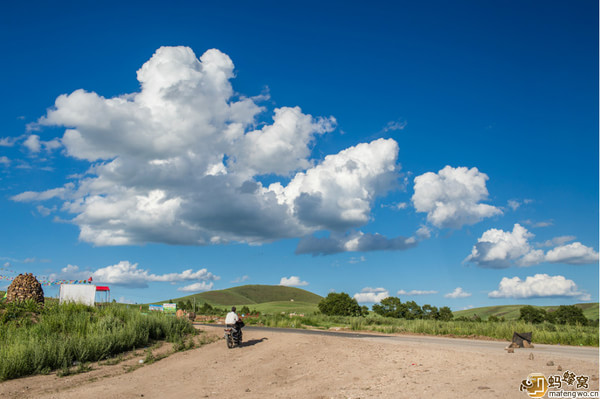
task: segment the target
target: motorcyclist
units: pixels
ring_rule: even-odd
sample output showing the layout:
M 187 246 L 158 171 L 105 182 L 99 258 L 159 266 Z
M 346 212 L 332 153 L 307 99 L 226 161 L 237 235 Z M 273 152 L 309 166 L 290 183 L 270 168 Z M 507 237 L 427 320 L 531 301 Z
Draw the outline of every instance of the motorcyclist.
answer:
M 232 328 L 234 337 L 238 338 L 241 334 L 241 329 L 244 325 L 244 323 L 236 312 L 236 308 L 234 305 L 231 310 L 226 316 L 225 323 L 228 328 Z

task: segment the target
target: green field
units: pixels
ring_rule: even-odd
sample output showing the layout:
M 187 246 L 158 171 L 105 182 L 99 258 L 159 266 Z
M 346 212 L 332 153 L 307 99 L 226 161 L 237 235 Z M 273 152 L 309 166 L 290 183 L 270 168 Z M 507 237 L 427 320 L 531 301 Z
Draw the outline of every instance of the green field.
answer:
M 292 313 L 308 315 L 318 311 L 318 308 L 316 304 L 312 303 L 296 301 L 293 302 L 289 301 L 277 301 L 273 302 L 269 302 L 248 306 L 251 310 L 255 310 L 263 314 L 271 314 Z M 239 309 L 240 304 L 236 304 Z
M 322 297 L 305 290 L 292 287 L 261 285 L 246 285 L 222 290 L 204 292 L 183 297 L 169 299 L 173 302 L 188 301 L 195 302 L 197 306 L 207 303 L 213 306 L 222 307 L 245 305 L 252 309 L 256 309 L 262 312 L 296 312 L 315 311 Z M 168 300 L 156 302 L 156 304 L 161 304 Z
M 459 316 L 470 317 L 477 315 L 486 321 L 490 316 L 504 317 L 507 320 L 518 320 L 520 316 L 520 308 L 527 305 L 504 305 L 502 306 L 483 307 L 453 312 L 455 317 L 461 317 Z M 599 320 L 599 303 L 582 303 L 574 305 L 583 310 L 585 317 L 592 320 Z M 538 306 L 547 311 L 557 309 L 559 306 Z

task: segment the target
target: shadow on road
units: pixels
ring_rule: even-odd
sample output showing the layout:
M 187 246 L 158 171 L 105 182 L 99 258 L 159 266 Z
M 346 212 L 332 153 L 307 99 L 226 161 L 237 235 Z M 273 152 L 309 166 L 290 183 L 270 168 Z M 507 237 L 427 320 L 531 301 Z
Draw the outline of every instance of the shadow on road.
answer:
M 269 338 L 263 337 L 265 338 L 249 340 L 244 342 L 242 342 L 241 347 L 252 346 L 262 342 L 268 339 Z

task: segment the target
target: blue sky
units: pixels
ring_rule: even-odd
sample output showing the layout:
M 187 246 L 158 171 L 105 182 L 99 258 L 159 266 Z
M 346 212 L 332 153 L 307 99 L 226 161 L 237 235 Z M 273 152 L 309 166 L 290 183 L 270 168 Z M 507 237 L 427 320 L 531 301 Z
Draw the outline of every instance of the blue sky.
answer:
M 2 5 L 0 29 L 3 51 L 0 115 L 0 199 L 3 225 L 0 249 L 0 274 L 9 278 L 26 271 L 51 280 L 88 278 L 111 287 L 114 299 L 142 303 L 244 284 L 286 284 L 323 294 L 345 291 L 367 306 L 388 295 L 454 309 L 501 304 L 566 304 L 598 300 L 598 4 L 591 2 L 446 2 L 306 3 L 282 6 L 276 2 L 173 3 L 145 1 L 121 3 L 35 2 Z M 56 286 L 45 287 L 46 295 L 57 295 Z

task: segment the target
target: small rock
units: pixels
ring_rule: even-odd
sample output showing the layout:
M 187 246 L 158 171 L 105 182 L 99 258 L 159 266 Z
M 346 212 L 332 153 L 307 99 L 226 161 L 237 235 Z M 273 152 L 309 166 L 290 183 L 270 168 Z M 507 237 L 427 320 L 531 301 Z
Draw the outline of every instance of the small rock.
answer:
M 547 366 L 554 366 L 554 362 L 552 361 L 548 361 L 547 364 Z
M 250 392 L 252 391 L 248 388 L 244 391 L 246 392 Z
M 557 371 L 562 371 L 563 370 L 561 366 L 560 365 L 557 367 Z
M 479 386 L 478 389 L 480 390 L 484 390 L 491 389 L 490 387 L 484 386 Z
M 529 358 L 529 360 L 534 360 L 534 354 L 532 353 L 530 353 Z
M 142 360 L 141 358 L 139 361 L 139 364 L 143 364 L 144 362 L 143 358 Z
M 514 349 L 512 348 L 507 348 L 506 351 L 507 349 L 507 353 L 514 353 Z

